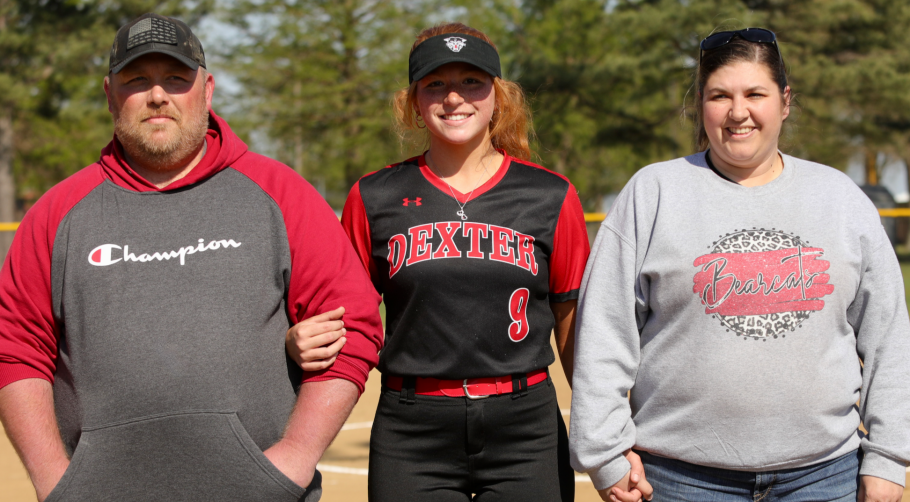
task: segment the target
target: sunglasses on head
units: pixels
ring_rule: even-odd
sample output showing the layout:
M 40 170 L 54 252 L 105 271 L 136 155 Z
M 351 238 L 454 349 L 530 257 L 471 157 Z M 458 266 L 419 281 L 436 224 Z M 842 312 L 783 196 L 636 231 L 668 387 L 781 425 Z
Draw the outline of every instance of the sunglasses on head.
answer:
M 699 62 L 701 62 L 704 51 L 716 49 L 730 43 L 735 37 L 739 37 L 749 42 L 756 43 L 773 44 L 777 50 L 779 59 L 782 65 L 784 64 L 776 36 L 772 31 L 761 28 L 746 28 L 746 29 L 731 31 L 725 31 L 712 34 L 701 41 L 700 46 Z

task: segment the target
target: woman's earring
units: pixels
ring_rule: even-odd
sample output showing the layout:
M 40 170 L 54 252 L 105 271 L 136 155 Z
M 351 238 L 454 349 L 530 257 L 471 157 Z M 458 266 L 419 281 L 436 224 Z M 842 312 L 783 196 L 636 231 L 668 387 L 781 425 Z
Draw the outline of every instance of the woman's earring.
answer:
M 423 120 L 421 115 L 418 113 L 416 116 L 417 127 L 421 129 L 427 128 L 426 127 L 425 123 L 422 127 L 420 124 Z

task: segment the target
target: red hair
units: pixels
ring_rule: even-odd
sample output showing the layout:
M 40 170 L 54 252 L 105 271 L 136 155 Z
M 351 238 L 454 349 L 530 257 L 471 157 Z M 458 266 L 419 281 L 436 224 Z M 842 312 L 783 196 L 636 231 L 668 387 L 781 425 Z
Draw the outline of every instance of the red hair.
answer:
M 493 147 L 503 150 L 511 156 L 523 160 L 530 160 L 531 156 L 529 137 L 532 133 L 531 128 L 531 114 L 522 89 L 519 84 L 493 76 L 496 108 L 490 124 L 490 131 Z M 417 82 L 413 82 L 407 87 L 396 92 L 392 102 L 393 110 L 402 135 L 420 128 L 417 121 L 417 101 L 416 96 Z M 495 44 L 482 32 L 461 23 L 446 23 L 427 28 L 419 33 L 410 51 L 428 39 L 445 33 L 459 33 L 469 35 L 485 41 L 495 48 Z

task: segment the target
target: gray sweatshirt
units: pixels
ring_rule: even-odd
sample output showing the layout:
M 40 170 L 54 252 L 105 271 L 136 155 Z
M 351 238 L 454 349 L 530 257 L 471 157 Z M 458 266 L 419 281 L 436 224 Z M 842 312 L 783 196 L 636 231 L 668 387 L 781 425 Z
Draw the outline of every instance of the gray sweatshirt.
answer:
M 848 177 L 831 168 L 785 155 L 782 175 L 764 186 L 745 187 L 724 180 L 709 169 L 702 153 L 646 167 L 638 172 L 619 195 L 598 234 L 582 281 L 577 328 L 570 442 L 573 467 L 590 475 L 597 489 L 617 483 L 630 467 L 621 453 L 634 446 L 654 454 L 704 466 L 747 471 L 768 471 L 812 465 L 841 456 L 862 446 L 865 455 L 860 472 L 904 485 L 910 450 L 910 327 L 899 265 L 873 205 Z M 856 429 L 862 421 L 870 433 L 865 437 Z
M 323 403 L 299 401 L 297 389 L 303 383 L 344 377 L 362 389 L 383 340 L 377 306 L 379 298 L 330 207 L 318 193 L 289 167 L 251 152 L 222 119 L 212 112 L 205 156 L 187 176 L 161 189 L 136 175 L 126 162 L 117 138 L 103 151 L 101 159 L 53 187 L 25 214 L 0 274 L 0 387 L 29 377 L 53 381 L 55 409 L 61 436 L 72 461 L 45 502 L 245 502 L 318 501 L 322 490 L 318 471 L 309 487 L 301 487 L 279 470 L 263 452 L 280 440 L 294 408 L 322 411 Z M 284 338 L 289 325 L 344 305 L 347 343 L 330 370 L 304 373 L 286 356 Z

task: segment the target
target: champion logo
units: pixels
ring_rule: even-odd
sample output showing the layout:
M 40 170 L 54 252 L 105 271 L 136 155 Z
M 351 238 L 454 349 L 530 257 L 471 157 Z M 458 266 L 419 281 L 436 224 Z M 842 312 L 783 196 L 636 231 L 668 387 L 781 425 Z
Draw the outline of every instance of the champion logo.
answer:
M 456 52 L 460 52 L 466 45 L 466 39 L 458 37 L 450 37 L 444 39 L 446 45 L 451 51 Z
M 231 239 L 213 240 L 206 243 L 204 239 L 199 239 L 197 245 L 184 246 L 176 250 L 160 252 L 135 254 L 130 252 L 129 245 L 104 244 L 96 247 L 88 254 L 88 262 L 94 266 L 108 266 L 120 262 L 137 262 L 144 263 L 154 261 L 167 261 L 178 258 L 181 266 L 185 264 L 186 256 L 202 252 L 241 247 L 242 244 Z
M 413 203 L 417 206 L 421 206 L 422 204 L 422 198 L 418 196 L 415 200 L 411 200 L 407 198 L 403 198 L 403 206 L 407 206 L 411 203 Z

